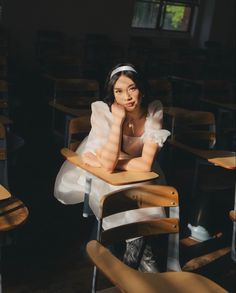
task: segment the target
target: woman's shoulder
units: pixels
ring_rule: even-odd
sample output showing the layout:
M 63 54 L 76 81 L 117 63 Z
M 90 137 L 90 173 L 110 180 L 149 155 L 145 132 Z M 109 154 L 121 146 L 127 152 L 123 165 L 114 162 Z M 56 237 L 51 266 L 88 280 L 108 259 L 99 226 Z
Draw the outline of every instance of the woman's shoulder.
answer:
M 156 100 L 152 101 L 150 104 L 149 102 L 148 109 L 148 115 L 152 115 L 151 116 L 158 112 L 163 110 L 163 106 L 160 100 Z
M 98 116 L 102 118 L 103 117 L 107 117 L 107 119 L 111 119 L 111 113 L 109 107 L 105 102 L 101 101 L 96 101 L 91 104 L 92 116 L 97 117 L 98 117 Z
M 105 110 L 109 110 L 109 108 L 107 104 L 105 102 L 101 101 L 96 101 L 92 103 L 91 106 L 92 111 Z

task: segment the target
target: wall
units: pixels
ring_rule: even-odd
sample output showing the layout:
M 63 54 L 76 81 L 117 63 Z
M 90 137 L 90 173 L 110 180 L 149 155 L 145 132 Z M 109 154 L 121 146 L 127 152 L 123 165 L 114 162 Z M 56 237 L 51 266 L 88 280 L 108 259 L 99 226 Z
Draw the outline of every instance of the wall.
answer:
M 107 34 L 112 39 L 120 42 L 127 43 L 129 36 L 133 33 L 130 28 L 132 16 L 134 0 L 121 0 L 117 1 L 107 0 L 93 0 L 89 1 L 75 0 L 60 1 L 54 0 L 42 0 L 38 1 L 26 0 L 3 0 L 3 16 L 2 25 L 10 34 L 10 54 L 16 63 L 32 66 L 35 55 L 35 50 L 34 45 L 36 36 L 35 32 L 40 29 L 60 30 L 65 32 L 73 45 L 71 50 L 75 53 L 80 53 L 82 47 L 83 39 L 86 33 L 98 33 Z M 230 47 L 234 41 L 234 35 L 229 30 L 234 14 L 232 8 L 234 0 L 228 0 L 227 3 L 231 9 L 219 0 L 205 0 L 207 11 L 200 12 L 194 42 L 198 46 L 202 46 L 205 40 L 210 39 L 222 42 Z M 216 1 L 216 11 L 211 3 Z M 164 41 L 165 35 L 160 38 Z M 153 33 L 150 37 L 154 37 Z

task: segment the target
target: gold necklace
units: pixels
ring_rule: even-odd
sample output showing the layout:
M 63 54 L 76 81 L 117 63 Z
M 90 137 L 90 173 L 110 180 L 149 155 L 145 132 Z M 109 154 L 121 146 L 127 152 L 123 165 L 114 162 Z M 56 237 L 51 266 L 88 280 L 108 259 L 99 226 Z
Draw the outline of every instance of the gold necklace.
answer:
M 128 119 L 127 124 L 128 127 L 132 132 L 133 137 L 135 133 L 135 128 L 134 130 L 135 126 L 134 121 L 135 119 L 133 118 L 129 120 Z M 140 116 L 140 117 L 136 119 L 136 120 L 140 120 L 142 118 L 144 118 L 142 117 L 146 114 L 145 110 Z
M 127 122 L 128 128 L 131 129 L 133 136 L 134 134 L 134 125 L 133 120 L 131 120 Z M 131 123 L 131 121 L 132 121 L 132 122 Z

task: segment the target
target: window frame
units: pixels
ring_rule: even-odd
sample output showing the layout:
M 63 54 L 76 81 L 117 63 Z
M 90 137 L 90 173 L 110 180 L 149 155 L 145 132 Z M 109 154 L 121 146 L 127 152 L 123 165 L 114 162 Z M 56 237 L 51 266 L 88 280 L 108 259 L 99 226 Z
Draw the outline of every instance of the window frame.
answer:
M 132 23 L 134 15 L 134 9 L 133 12 L 133 16 L 131 22 L 131 28 L 132 30 L 141 31 L 147 30 L 151 32 L 167 33 L 182 34 L 190 34 L 193 29 L 194 22 L 198 6 L 200 5 L 200 0 L 179 0 L 181 1 L 175 0 L 156 0 L 158 1 L 152 0 L 135 0 L 135 5 L 137 2 L 146 3 L 157 3 L 159 4 L 159 8 L 156 21 L 156 25 L 154 28 L 146 27 L 138 27 L 132 26 Z M 165 12 L 166 12 L 166 5 L 180 6 L 181 4 L 186 7 L 190 7 L 191 10 L 188 25 L 188 27 L 186 31 L 166 29 L 163 29 Z

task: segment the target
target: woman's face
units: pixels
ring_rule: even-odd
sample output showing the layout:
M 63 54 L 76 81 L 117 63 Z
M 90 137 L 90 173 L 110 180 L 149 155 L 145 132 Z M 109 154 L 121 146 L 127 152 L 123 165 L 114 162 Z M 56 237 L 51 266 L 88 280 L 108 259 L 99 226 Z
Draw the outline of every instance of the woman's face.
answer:
M 134 82 L 128 77 L 124 75 L 121 75 L 115 83 L 113 89 L 115 100 L 118 104 L 124 106 L 124 107 L 126 111 L 130 112 L 140 107 L 141 101 L 141 93 Z

